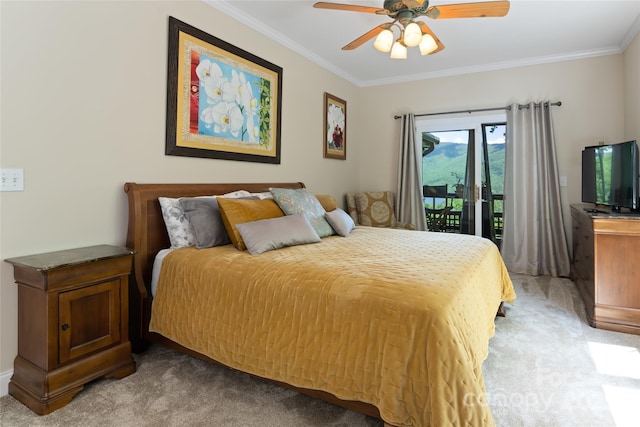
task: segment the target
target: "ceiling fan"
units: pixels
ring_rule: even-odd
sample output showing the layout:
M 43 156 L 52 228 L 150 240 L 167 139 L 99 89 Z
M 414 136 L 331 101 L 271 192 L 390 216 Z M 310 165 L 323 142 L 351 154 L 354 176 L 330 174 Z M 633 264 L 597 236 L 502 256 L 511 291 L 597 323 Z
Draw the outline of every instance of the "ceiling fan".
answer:
M 367 32 L 343 47 L 342 50 L 354 50 L 375 36 L 374 47 L 383 52 L 391 52 L 391 58 L 407 58 L 407 46 L 419 46 L 422 55 L 438 53 L 445 47 L 424 21 L 415 21 L 417 17 L 425 16 L 432 19 L 467 18 L 486 17 L 502 17 L 507 15 L 510 7 L 510 1 L 491 1 L 433 6 L 429 6 L 429 0 L 420 1 L 414 0 L 385 0 L 382 8 L 326 2 L 318 2 L 314 4 L 315 8 L 339 10 L 387 15 L 392 21 L 380 25 Z M 393 31 L 394 26 L 399 29 L 400 35 L 396 40 Z

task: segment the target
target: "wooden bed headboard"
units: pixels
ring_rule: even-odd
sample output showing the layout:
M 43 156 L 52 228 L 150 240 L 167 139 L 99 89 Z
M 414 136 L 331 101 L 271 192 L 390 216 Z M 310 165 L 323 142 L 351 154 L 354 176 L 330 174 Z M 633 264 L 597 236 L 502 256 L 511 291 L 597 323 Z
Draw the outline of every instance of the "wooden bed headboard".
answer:
M 274 187 L 298 189 L 306 186 L 301 182 L 275 183 L 250 183 L 176 184 L 142 184 L 127 182 L 124 186 L 124 190 L 128 197 L 128 224 L 126 246 L 135 251 L 133 259 L 133 268 L 129 285 L 129 332 L 131 344 L 135 351 L 142 351 L 146 345 L 143 340 L 148 331 L 148 322 L 150 318 L 151 297 L 150 290 L 151 277 L 153 264 L 156 254 L 162 249 L 170 247 L 169 240 L 157 197 L 169 197 L 173 198 L 209 195 L 219 195 L 240 190 L 245 190 L 251 192 L 265 192 Z

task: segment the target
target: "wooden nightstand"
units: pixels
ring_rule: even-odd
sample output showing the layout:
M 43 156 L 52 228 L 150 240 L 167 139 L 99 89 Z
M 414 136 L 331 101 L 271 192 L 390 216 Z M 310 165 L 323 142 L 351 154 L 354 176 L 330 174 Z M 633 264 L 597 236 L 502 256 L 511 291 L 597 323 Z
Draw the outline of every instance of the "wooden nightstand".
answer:
M 18 288 L 18 355 L 14 362 L 14 372 L 9 385 L 9 393 L 41 416 L 67 404 L 88 382 L 100 377 L 122 378 L 134 372 L 136 368 L 128 338 L 128 277 L 131 270 L 133 251 L 123 247 L 100 245 L 88 247 L 7 259 L 14 267 L 14 275 Z

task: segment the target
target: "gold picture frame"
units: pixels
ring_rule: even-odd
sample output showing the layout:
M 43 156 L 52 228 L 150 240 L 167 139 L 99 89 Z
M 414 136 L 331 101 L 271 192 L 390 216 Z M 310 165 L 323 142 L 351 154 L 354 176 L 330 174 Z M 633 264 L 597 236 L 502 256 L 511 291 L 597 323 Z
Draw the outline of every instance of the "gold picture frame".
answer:
M 324 129 L 323 152 L 325 158 L 330 158 L 335 159 L 346 160 L 347 138 L 347 101 L 325 92 L 324 95 Z
M 168 77 L 167 92 L 166 143 L 165 155 L 187 156 L 279 164 L 281 153 L 281 114 L 282 68 L 174 18 L 169 16 Z

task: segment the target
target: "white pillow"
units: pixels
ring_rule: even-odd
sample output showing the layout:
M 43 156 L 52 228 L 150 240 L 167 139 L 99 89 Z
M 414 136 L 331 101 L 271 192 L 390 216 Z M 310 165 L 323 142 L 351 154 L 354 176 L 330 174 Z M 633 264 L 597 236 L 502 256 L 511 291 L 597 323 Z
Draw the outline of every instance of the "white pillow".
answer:
M 269 191 L 267 192 L 262 192 L 254 193 L 250 193 L 251 196 L 254 196 L 261 200 L 264 199 L 273 199 L 273 196 L 271 192 Z
M 195 243 L 195 237 L 192 231 L 191 226 L 180 203 L 180 199 L 176 198 L 158 197 L 163 217 L 170 242 L 172 248 L 176 248 L 188 246 L 193 246 Z
M 214 196 L 216 197 L 233 198 L 250 197 L 251 195 L 252 194 L 245 190 L 240 190 L 232 192 L 219 196 Z

